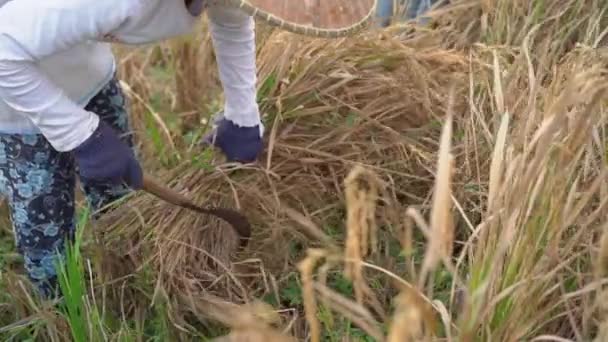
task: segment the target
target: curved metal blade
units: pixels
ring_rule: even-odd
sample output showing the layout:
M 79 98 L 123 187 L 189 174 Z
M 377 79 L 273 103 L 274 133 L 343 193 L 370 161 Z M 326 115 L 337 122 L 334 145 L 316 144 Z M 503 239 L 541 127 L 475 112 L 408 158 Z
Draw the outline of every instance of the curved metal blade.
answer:
M 250 223 L 246 217 L 237 211 L 232 209 L 217 207 L 210 208 L 197 206 L 188 199 L 182 195 L 168 187 L 156 181 L 152 176 L 144 174 L 143 181 L 143 190 L 169 203 L 200 213 L 212 215 L 222 219 L 231 225 L 235 232 L 239 235 L 240 245 L 242 249 L 247 245 L 251 236 L 251 227 Z

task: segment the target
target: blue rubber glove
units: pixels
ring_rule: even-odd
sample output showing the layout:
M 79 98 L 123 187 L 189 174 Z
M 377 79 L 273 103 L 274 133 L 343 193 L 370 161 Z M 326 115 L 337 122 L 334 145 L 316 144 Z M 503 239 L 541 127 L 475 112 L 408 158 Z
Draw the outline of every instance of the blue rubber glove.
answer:
M 95 132 L 84 142 L 72 151 L 79 168 L 80 177 L 90 182 L 103 183 L 109 183 L 115 185 L 125 183 L 130 187 L 134 189 L 141 189 L 143 181 L 143 173 L 140 165 L 131 149 L 127 144 L 120 140 L 116 132 L 106 123 L 100 120 L 99 125 Z
M 240 127 L 224 117 L 220 117 L 216 122 L 217 126 L 214 130 L 203 139 L 203 143 L 213 145 L 220 148 L 230 162 L 252 163 L 256 160 L 263 148 L 263 143 L 259 126 L 249 127 Z

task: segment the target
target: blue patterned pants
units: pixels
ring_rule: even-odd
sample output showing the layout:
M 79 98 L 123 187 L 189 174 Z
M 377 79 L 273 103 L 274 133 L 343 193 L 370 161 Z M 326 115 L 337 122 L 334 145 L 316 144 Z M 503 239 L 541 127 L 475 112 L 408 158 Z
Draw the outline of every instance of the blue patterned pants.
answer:
M 45 138 L 39 134 L 24 135 L 8 134 L 0 134 L 0 190 L 8 200 L 17 248 L 24 258 L 25 265 L 29 278 L 40 289 L 42 296 L 51 297 L 57 294 L 57 277 L 55 266 L 57 256 L 63 256 L 64 243 L 74 238 L 75 224 L 75 188 L 77 169 L 71 153 L 61 153 L 54 150 Z M 123 140 L 133 147 L 129 127 L 126 101 L 118 82 L 114 77 L 87 105 L 85 109 L 97 114 L 121 134 Z M 91 185 L 83 182 L 80 187 L 85 193 L 92 210 L 97 210 L 127 194 L 131 190 L 122 186 Z

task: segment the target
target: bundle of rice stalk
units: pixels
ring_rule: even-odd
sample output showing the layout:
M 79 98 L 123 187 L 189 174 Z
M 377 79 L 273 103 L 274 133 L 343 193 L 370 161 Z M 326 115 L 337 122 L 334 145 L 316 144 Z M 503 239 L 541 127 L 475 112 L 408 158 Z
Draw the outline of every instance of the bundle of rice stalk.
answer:
M 433 181 L 431 169 L 439 127 L 435 123 L 445 112 L 448 85 L 456 84 L 455 112 L 460 113 L 466 105 L 464 94 L 468 86 L 466 77 L 468 57 L 438 49 L 417 50 L 403 44 L 397 39 L 378 40 L 372 35 L 336 41 L 293 39 L 287 33 L 280 32 L 272 35 L 261 49 L 258 64 L 260 68 L 260 95 L 268 130 L 267 148 L 258 165 L 250 166 L 219 165 L 211 166 L 212 160 L 202 168 L 199 163 L 188 160 L 160 177 L 170 186 L 181 191 L 197 203 L 239 208 L 250 218 L 254 226 L 254 235 L 248 250 L 237 258 L 249 258 L 240 263 L 234 254 L 235 236 L 222 222 L 162 202 L 143 194 L 129 200 L 100 223 L 107 248 L 124 257 L 131 259 L 138 269 L 153 268 L 158 288 L 171 295 L 190 293 L 210 293 L 235 302 L 246 302 L 252 297 L 275 291 L 271 283 L 285 270 L 293 269 L 294 259 L 299 257 L 293 246 L 322 242 L 330 245 L 342 236 L 344 192 L 341 188 L 348 171 L 355 165 L 364 165 L 391 182 L 395 190 L 394 197 L 419 203 L 423 201 Z M 384 207 L 379 210 L 383 224 L 389 215 L 382 214 Z M 330 225 L 338 236 L 327 235 Z
M 185 293 L 197 293 L 201 291 L 220 294 L 224 297 L 239 302 L 247 298 L 247 291 L 233 275 L 234 270 L 231 262 L 238 245 L 238 237 L 228 224 L 217 218 L 196 213 L 186 209 L 162 202 L 148 195 L 134 197 L 118 209 L 105 216 L 100 223 L 104 228 L 104 241 L 109 250 L 129 259 L 136 266 L 138 271 L 150 265 L 156 274 L 157 286 L 170 293 L 177 291 Z M 183 165 L 168 173 L 165 178 L 176 179 L 168 185 L 177 189 L 186 189 L 183 193 L 186 197 L 193 198 L 196 204 L 204 206 L 238 207 L 238 196 L 231 200 L 233 190 L 221 171 L 209 175 L 197 168 L 189 165 Z
M 440 132 L 438 122 L 445 112 L 447 101 L 447 85 L 453 81 L 458 84 L 456 112 L 461 114 L 466 106 L 466 87 L 467 57 L 440 49 L 417 49 L 394 38 L 379 39 L 373 34 L 331 42 L 320 40 L 290 39 L 288 34 L 277 34 L 261 49 L 259 63 L 262 91 L 268 92 L 263 101 L 263 108 L 268 112 L 267 121 L 270 128 L 268 154 L 264 159 L 265 166 L 279 175 L 287 175 L 281 179 L 282 183 L 302 184 L 308 182 L 325 190 L 327 184 L 344 199 L 340 185 L 348 172 L 354 165 L 367 165 L 374 171 L 391 176 L 396 185 L 398 197 L 421 203 L 433 178 L 428 167 L 432 165 L 432 155 L 436 149 L 436 138 Z
M 561 64 L 550 71 L 534 67 L 529 57 L 528 45 L 524 45 L 520 55 L 515 56 L 513 65 L 503 65 L 496 51 L 493 56 L 495 72 L 484 97 L 494 102 L 494 109 L 482 124 L 491 130 L 493 150 L 489 165 L 483 165 L 489 176 L 486 203 L 481 203 L 484 213 L 480 223 L 470 227 L 472 232 L 458 260 L 459 268 L 467 274 L 469 296 L 459 318 L 459 336 L 466 341 L 475 338 L 505 340 L 572 338 L 576 340 L 588 340 L 591 333 L 589 310 L 590 272 L 589 243 L 604 224 L 606 202 L 601 194 L 606 188 L 605 153 L 605 133 L 606 109 L 601 104 L 606 95 L 606 72 L 602 69 L 605 62 L 594 53 L 571 52 Z

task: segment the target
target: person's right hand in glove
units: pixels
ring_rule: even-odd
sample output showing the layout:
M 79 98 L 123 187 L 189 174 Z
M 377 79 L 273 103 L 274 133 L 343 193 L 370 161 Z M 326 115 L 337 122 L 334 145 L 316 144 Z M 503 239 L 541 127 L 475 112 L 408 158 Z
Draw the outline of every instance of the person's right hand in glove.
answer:
M 99 120 L 99 125 L 92 135 L 80 145 L 72 151 L 79 169 L 80 175 L 82 179 L 92 183 L 103 183 L 117 185 L 123 183 L 136 190 L 141 189 L 143 180 L 143 173 L 140 165 L 131 149 L 127 144 L 120 140 L 116 132 L 107 124 L 103 120 Z

